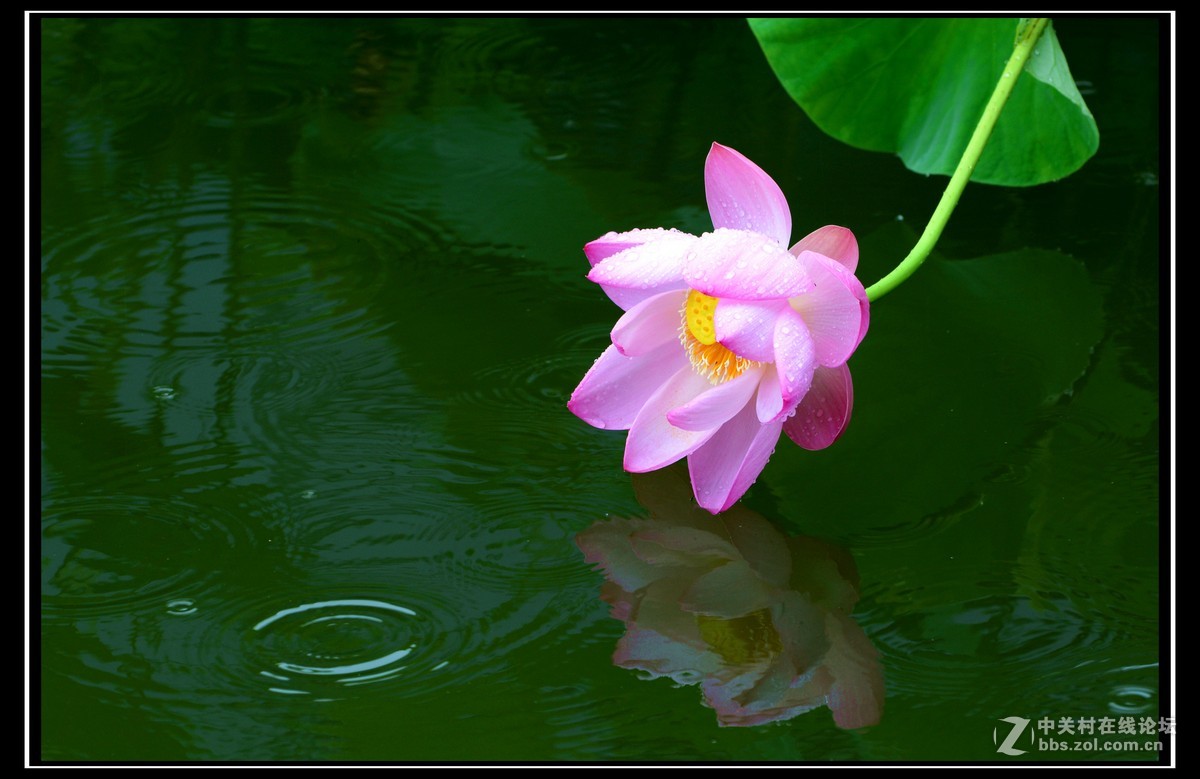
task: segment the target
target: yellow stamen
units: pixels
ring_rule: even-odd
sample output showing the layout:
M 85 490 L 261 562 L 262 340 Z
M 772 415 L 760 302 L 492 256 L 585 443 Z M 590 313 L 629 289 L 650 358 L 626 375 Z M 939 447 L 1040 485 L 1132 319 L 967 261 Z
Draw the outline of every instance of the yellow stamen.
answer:
M 729 619 L 706 615 L 697 615 L 696 619 L 701 637 L 709 647 L 731 666 L 742 666 L 764 658 L 774 657 L 783 649 L 778 631 L 775 627 L 769 610 L 764 608 L 741 617 Z
M 738 376 L 757 363 L 739 356 L 716 341 L 714 318 L 719 299 L 693 290 L 688 294 L 681 316 L 680 340 L 694 368 L 713 384 L 720 384 Z

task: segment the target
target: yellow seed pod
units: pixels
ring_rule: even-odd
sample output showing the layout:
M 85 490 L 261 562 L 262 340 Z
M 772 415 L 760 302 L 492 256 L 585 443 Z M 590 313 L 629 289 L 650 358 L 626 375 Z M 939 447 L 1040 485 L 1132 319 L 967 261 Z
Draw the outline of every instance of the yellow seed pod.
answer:
M 714 317 L 718 299 L 695 290 L 691 290 L 688 295 L 685 306 L 685 319 L 687 327 L 692 335 L 700 344 L 709 345 L 716 343 Z

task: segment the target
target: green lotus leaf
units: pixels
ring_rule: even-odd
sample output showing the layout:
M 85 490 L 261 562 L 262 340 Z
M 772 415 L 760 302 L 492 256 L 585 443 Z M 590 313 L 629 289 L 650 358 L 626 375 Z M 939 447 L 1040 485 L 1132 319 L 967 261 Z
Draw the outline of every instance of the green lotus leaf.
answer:
M 1018 19 L 805 19 L 755 18 L 749 22 L 769 62 L 788 93 L 821 129 L 841 141 L 864 149 L 897 153 L 910 169 L 924 174 L 952 174 L 1013 49 Z M 1072 77 L 1052 26 L 1047 27 L 1015 88 L 972 175 L 972 181 L 1009 186 L 1028 186 L 1063 178 L 1079 168 L 1098 150 L 1099 131 Z

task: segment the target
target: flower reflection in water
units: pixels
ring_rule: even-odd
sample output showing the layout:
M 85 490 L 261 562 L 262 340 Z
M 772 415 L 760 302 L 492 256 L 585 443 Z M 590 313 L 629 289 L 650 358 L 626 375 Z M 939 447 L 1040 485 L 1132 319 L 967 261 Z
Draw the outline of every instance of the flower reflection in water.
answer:
M 849 553 L 809 537 L 786 538 L 763 517 L 739 505 L 716 518 L 694 504 L 685 473 L 678 466 L 633 477 L 639 501 L 650 511 L 650 518 L 600 520 L 579 534 L 576 540 L 587 561 L 598 565 L 607 577 L 600 594 L 627 628 L 612 657 L 617 666 L 700 686 L 705 704 L 714 709 L 722 726 L 749 726 L 784 720 L 826 704 L 839 728 L 859 728 L 879 723 L 885 686 L 877 651 L 849 613 L 858 599 L 858 575 Z

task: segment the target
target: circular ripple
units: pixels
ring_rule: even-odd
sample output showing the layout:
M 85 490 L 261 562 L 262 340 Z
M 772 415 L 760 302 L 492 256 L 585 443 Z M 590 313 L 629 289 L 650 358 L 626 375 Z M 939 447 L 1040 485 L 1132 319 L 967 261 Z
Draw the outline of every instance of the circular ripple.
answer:
M 909 544 L 919 544 L 955 526 L 983 503 L 980 495 L 973 493 L 966 496 L 944 512 L 932 514 L 887 526 L 871 527 L 842 536 L 841 542 L 858 549 L 863 549 L 883 547 L 892 548 Z
M 609 326 L 598 323 L 564 330 L 555 334 L 546 348 L 546 353 L 519 360 L 508 361 L 479 371 L 477 375 L 481 382 L 490 385 L 506 386 L 537 385 L 558 388 L 573 389 L 594 360 L 598 358 L 609 342 Z
M 1114 713 L 1125 714 L 1137 714 L 1152 711 L 1155 697 L 1153 691 L 1147 688 L 1130 685 L 1122 685 L 1112 690 L 1112 698 L 1109 707 Z
M 49 623 L 49 629 L 78 633 L 71 646 L 85 642 L 88 651 L 56 660 L 58 669 L 68 668 L 72 683 L 86 685 L 117 704 L 134 693 L 164 711 L 190 712 L 202 707 L 243 704 L 247 699 L 323 703 L 340 700 L 370 698 L 389 700 L 428 695 L 452 686 L 467 689 L 479 680 L 541 655 L 520 652 L 522 647 L 582 641 L 589 625 L 604 618 L 588 599 L 542 591 L 523 592 L 509 584 L 493 590 L 461 582 L 441 566 L 417 564 L 365 572 L 363 583 L 321 587 L 314 577 L 299 573 L 269 583 L 247 572 L 230 578 L 192 597 L 168 599 L 136 612 L 105 615 L 72 624 Z M 381 585 L 378 578 L 390 575 L 392 586 Z M 298 588 L 320 597 L 295 596 Z M 51 641 L 46 651 L 57 652 L 60 643 Z
M 498 229 L 511 240 L 525 238 L 512 231 L 504 219 L 518 219 L 528 213 L 517 201 L 508 199 L 508 188 L 516 182 L 531 182 L 517 186 L 553 186 L 545 174 L 546 160 L 529 146 L 536 131 L 516 108 L 505 105 L 487 109 L 472 105 L 438 107 L 431 116 L 396 116 L 389 132 L 364 135 L 350 145 L 321 152 L 330 156 L 335 154 L 353 164 L 365 159 L 374 161 L 352 183 L 366 186 L 380 195 L 370 207 L 415 209 L 430 208 L 431 197 L 457 200 L 474 197 L 490 203 L 488 210 L 462 210 L 445 214 L 447 220 L 458 223 L 464 234 L 475 237 L 475 230 Z M 505 187 L 498 186 L 496 182 L 509 182 Z
M 138 106 L 177 106 L 187 103 L 193 90 L 179 54 L 181 28 L 174 19 L 143 19 L 134 20 L 56 20 L 46 34 L 58 39 L 54 41 L 55 56 L 47 58 L 47 87 L 77 87 L 81 73 L 94 79 L 95 86 L 87 96 L 111 108 L 115 106 L 125 109 Z M 153 72 L 156 78 L 146 78 L 146 72 Z M 47 101 L 47 106 L 57 106 L 57 101 Z M 163 41 L 171 41 L 172 45 L 163 45 Z
M 544 501 L 530 501 L 518 492 L 484 496 L 485 523 L 469 529 L 469 535 L 443 554 L 439 561 L 462 584 L 486 587 L 514 587 L 531 593 L 560 591 L 566 587 L 579 586 L 585 588 L 594 581 L 594 573 L 585 565 L 568 529 L 580 523 L 579 515 L 564 509 L 561 499 L 548 498 Z
M 463 680 L 477 664 L 478 631 L 464 605 L 440 594 L 399 583 L 392 589 L 369 583 L 358 586 L 345 584 L 327 590 L 329 597 L 308 599 L 286 598 L 278 591 L 263 599 L 244 591 L 228 595 L 196 638 L 192 660 L 218 672 L 222 680 L 198 681 L 202 685 L 216 684 L 231 689 L 266 691 L 276 695 L 322 702 L 374 695 L 399 696 L 421 693 Z
M 1110 699 L 1108 707 L 1112 713 L 1120 715 L 1131 715 L 1148 714 L 1157 715 L 1157 696 L 1154 690 L 1145 686 L 1134 684 L 1118 684 L 1110 692 Z
M 212 127 L 256 126 L 279 122 L 300 114 L 312 100 L 312 95 L 305 85 L 293 83 L 289 84 L 287 79 L 260 75 L 255 75 L 255 81 L 248 83 L 240 78 L 209 86 L 211 92 L 205 95 L 202 114 L 204 120 Z
M 530 58 L 536 58 L 545 53 L 537 37 L 530 32 L 530 21 L 518 19 L 465 19 L 446 29 L 446 33 L 439 38 L 431 54 L 436 67 L 467 83 L 481 81 L 497 84 L 509 92 L 527 85 L 528 73 L 538 71 L 529 65 Z
M 55 300 L 54 292 L 86 292 L 81 302 L 102 304 L 94 313 L 119 313 L 122 309 L 102 305 L 137 300 L 150 292 L 170 292 L 175 284 L 192 290 L 204 283 L 249 281 L 252 295 L 258 285 L 285 287 L 296 284 L 293 275 L 306 267 L 321 281 L 345 279 L 367 290 L 384 286 L 386 272 L 398 258 L 416 251 L 441 251 L 448 235 L 425 216 L 399 207 L 360 209 L 355 200 L 343 200 L 340 193 L 282 192 L 245 183 L 236 187 L 227 179 L 212 176 L 195 179 L 186 190 L 142 192 L 129 202 L 126 212 L 114 208 L 91 220 L 47 227 L 42 246 L 43 297 Z
M 420 615 L 412 609 L 383 601 L 366 599 L 347 599 L 308 603 L 283 609 L 254 625 L 252 643 L 246 654 L 263 669 L 259 673 L 271 681 L 271 691 L 283 694 L 315 694 L 326 697 L 340 686 L 352 686 L 384 682 L 404 672 L 417 648 L 416 638 Z
M 312 417 L 333 413 L 347 397 L 382 393 L 397 385 L 395 345 L 383 335 L 395 322 L 380 315 L 376 297 L 395 288 L 391 280 L 398 258 L 427 255 L 440 233 L 404 221 L 396 210 L 341 213 L 339 204 L 252 190 L 236 193 L 221 179 L 200 179 L 189 192 L 173 196 L 163 192 L 121 218 L 115 214 L 61 230 L 48 229 L 43 252 L 43 301 L 42 376 L 48 387 L 48 408 L 61 401 L 63 414 L 100 413 L 130 427 L 198 444 L 211 441 L 214 425 L 276 451 L 294 445 Z
M 455 428 L 470 430 L 474 439 L 488 441 L 487 448 L 471 452 L 475 468 L 489 468 L 495 475 L 463 492 L 476 519 L 461 535 L 470 542 L 448 561 L 465 580 L 481 583 L 519 581 L 525 586 L 559 587 L 588 580 L 573 541 L 574 529 L 595 518 L 588 509 L 603 502 L 608 485 L 586 478 L 590 464 L 577 450 L 572 435 L 589 429 L 566 409 L 567 394 L 561 378 L 550 382 L 550 376 L 563 376 L 573 360 L 559 356 L 540 361 L 510 364 L 491 370 L 481 382 L 488 387 L 454 395 L 446 411 Z M 513 386 L 516 375 L 529 379 Z
M 855 615 L 883 656 L 890 694 L 899 693 L 938 702 L 951 699 L 974 700 L 981 709 L 998 704 L 988 702 L 980 692 L 984 680 L 1004 678 L 1002 689 L 987 684 L 997 694 L 1038 688 L 1040 680 L 1057 673 L 1057 669 L 1089 663 L 1119 643 L 1121 634 L 1109 624 L 1084 615 L 1074 603 L 1060 593 L 1040 593 L 1036 604 L 1028 597 L 1011 593 L 1013 583 L 1000 574 L 995 582 L 955 582 L 945 578 L 935 586 L 914 586 L 901 583 L 887 588 L 869 588 L 863 602 L 865 607 Z M 993 592 L 964 600 L 961 594 L 965 587 L 974 592 Z M 894 605 L 889 610 L 870 605 L 882 602 Z M 937 577 L 937 572 L 926 572 L 926 577 Z
M 163 499 L 128 495 L 94 496 L 54 500 L 43 507 L 41 607 L 44 620 L 66 620 L 160 608 L 179 610 L 181 593 L 194 597 L 209 588 L 234 550 L 251 545 L 241 522 L 217 508 L 193 504 L 176 496 Z

